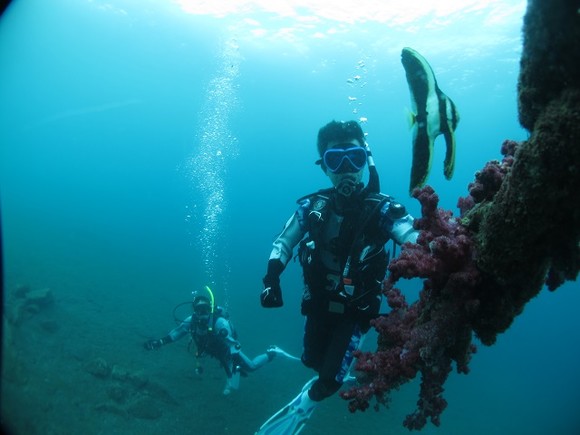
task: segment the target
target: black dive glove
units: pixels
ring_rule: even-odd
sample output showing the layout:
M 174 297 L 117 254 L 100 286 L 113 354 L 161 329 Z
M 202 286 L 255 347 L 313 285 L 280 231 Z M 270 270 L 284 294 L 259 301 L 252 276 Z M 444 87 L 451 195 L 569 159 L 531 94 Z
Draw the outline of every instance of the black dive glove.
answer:
M 260 295 L 260 301 L 262 306 L 266 308 L 274 308 L 283 306 L 282 294 L 280 284 L 280 275 L 284 269 L 283 263 L 277 259 L 273 259 L 268 261 L 268 267 L 266 276 L 263 279 L 264 289 Z
M 171 340 L 171 339 L 167 337 L 163 337 L 165 338 L 157 339 L 151 339 L 146 341 L 143 345 L 146 350 L 156 350 L 158 349 L 165 344 L 172 341 Z

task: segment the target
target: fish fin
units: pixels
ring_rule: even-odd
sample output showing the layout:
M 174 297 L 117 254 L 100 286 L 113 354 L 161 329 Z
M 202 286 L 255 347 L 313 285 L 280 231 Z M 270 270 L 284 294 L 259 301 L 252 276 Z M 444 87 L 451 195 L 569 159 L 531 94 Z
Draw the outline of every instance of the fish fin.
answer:
M 411 173 L 410 188 L 409 192 L 411 193 L 414 188 L 421 187 L 424 185 L 430 172 L 433 152 L 433 139 L 429 137 L 426 128 L 418 128 L 413 141 L 413 155 Z
M 448 123 L 448 129 L 444 132 L 444 136 L 446 145 L 446 150 L 444 162 L 444 174 L 446 179 L 449 180 L 452 178 L 454 172 L 455 160 L 456 147 L 455 136 L 454 132 L 451 127 L 450 123 Z
M 407 107 L 405 109 L 405 116 L 409 130 L 413 128 L 415 126 L 416 122 L 416 115 L 412 110 Z

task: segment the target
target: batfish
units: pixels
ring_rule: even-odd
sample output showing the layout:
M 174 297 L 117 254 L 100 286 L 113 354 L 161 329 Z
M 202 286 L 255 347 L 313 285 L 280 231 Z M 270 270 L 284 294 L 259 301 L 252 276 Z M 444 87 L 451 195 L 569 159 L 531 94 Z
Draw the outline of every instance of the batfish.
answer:
M 401 60 L 406 73 L 406 77 L 411 95 L 412 108 L 413 154 L 410 185 L 410 191 L 425 184 L 431 168 L 434 140 L 443 133 L 445 139 L 446 149 L 444 164 L 444 174 L 447 180 L 451 179 L 454 171 L 455 157 L 455 130 L 459 121 L 459 114 L 453 101 L 439 89 L 435 76 L 431 67 L 424 57 L 412 48 L 407 47 L 402 50 Z

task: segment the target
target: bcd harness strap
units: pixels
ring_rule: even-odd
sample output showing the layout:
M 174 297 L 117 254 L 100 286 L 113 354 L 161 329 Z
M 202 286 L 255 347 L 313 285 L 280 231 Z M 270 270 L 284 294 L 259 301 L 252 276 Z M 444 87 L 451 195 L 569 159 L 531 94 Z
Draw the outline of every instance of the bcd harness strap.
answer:
M 363 234 L 372 216 L 375 215 L 390 198 L 386 196 L 374 206 L 370 213 L 368 213 L 362 223 L 358 228 L 358 230 L 353 239 L 353 242 L 342 273 L 342 284 L 343 290 L 347 295 L 352 297 L 354 294 L 354 286 L 351 278 L 350 277 L 350 269 L 352 258 L 355 253 L 355 249 Z M 369 289 L 362 294 L 348 300 L 348 303 L 351 304 L 361 299 L 369 294 L 373 289 Z
M 330 311 L 336 312 L 340 312 L 342 304 L 350 305 L 364 298 L 374 291 L 374 288 L 368 289 L 361 294 L 355 296 L 355 286 L 352 279 L 351 274 L 354 267 L 353 258 L 362 253 L 361 241 L 370 221 L 383 206 L 387 202 L 392 199 L 386 195 L 379 195 L 371 193 L 365 197 L 363 201 L 367 202 L 374 201 L 377 203 L 368 211 L 363 211 L 364 215 L 359 217 L 358 222 L 349 224 L 357 227 L 351 243 L 337 289 L 340 296 L 343 302 L 331 302 Z M 322 248 L 315 243 L 321 243 L 322 226 L 328 213 L 327 211 L 330 201 L 330 195 L 327 194 L 334 189 L 326 189 L 304 197 L 299 200 L 310 199 L 309 212 L 309 217 L 314 214 L 314 219 L 309 224 L 317 226 L 309 229 L 309 237 L 303 240 L 298 255 L 300 262 L 303 267 L 310 267 L 313 260 L 309 252 Z M 323 201 L 327 204 L 321 207 L 319 201 Z M 369 209 L 370 205 L 364 208 Z M 307 279 L 307 284 L 311 284 Z

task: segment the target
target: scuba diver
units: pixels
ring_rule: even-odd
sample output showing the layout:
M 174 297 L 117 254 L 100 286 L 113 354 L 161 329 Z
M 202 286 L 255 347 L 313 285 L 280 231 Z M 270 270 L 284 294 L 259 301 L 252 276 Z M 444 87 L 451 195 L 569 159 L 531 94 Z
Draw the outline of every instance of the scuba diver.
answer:
M 189 348 L 193 346 L 196 359 L 195 373 L 199 375 L 203 374 L 203 368 L 200 363 L 200 359 L 206 355 L 216 358 L 224 369 L 226 374 L 226 385 L 223 391 L 223 395 L 229 395 L 233 389 L 238 389 L 240 376 L 247 376 L 248 372 L 255 371 L 269 362 L 278 354 L 294 360 L 300 360 L 276 346 L 269 346 L 265 353 L 251 359 L 242 352 L 240 343 L 237 339 L 237 335 L 228 315 L 222 307 L 215 305 L 213 294 L 210 288 L 205 285 L 204 290 L 205 294 L 199 294 L 195 291 L 192 306 L 193 313 L 182 321 L 163 338 L 147 340 L 144 344 L 145 350 L 155 350 L 167 344 L 172 343 L 190 334 L 191 339 Z M 174 313 L 177 308 L 186 303 L 175 306 Z
M 283 303 L 279 277 L 292 257 L 294 248 L 299 245 L 297 256 L 302 266 L 305 286 L 300 310 L 306 317 L 303 344 L 302 363 L 317 373 L 294 399 L 261 426 L 257 434 L 287 435 L 299 433 L 320 401 L 336 393 L 346 381 L 354 379 L 350 374 L 354 357 L 353 353 L 360 348 L 365 334 L 370 328 L 370 320 L 378 316 L 381 303 L 381 290 L 390 256 L 384 245 L 390 240 L 400 245 L 407 242 L 415 243 L 419 234 L 413 227 L 413 219 L 402 205 L 389 196 L 380 193 L 379 177 L 368 145 L 361 127 L 356 121 L 341 122 L 333 121 L 319 129 L 317 144 L 320 159 L 316 162 L 334 185 L 299 199 L 297 211 L 288 220 L 279 236 L 275 239 L 263 280 L 264 288 L 260 295 L 261 305 L 266 308 L 282 307 Z M 361 182 L 366 164 L 369 168 L 369 181 L 366 186 Z

